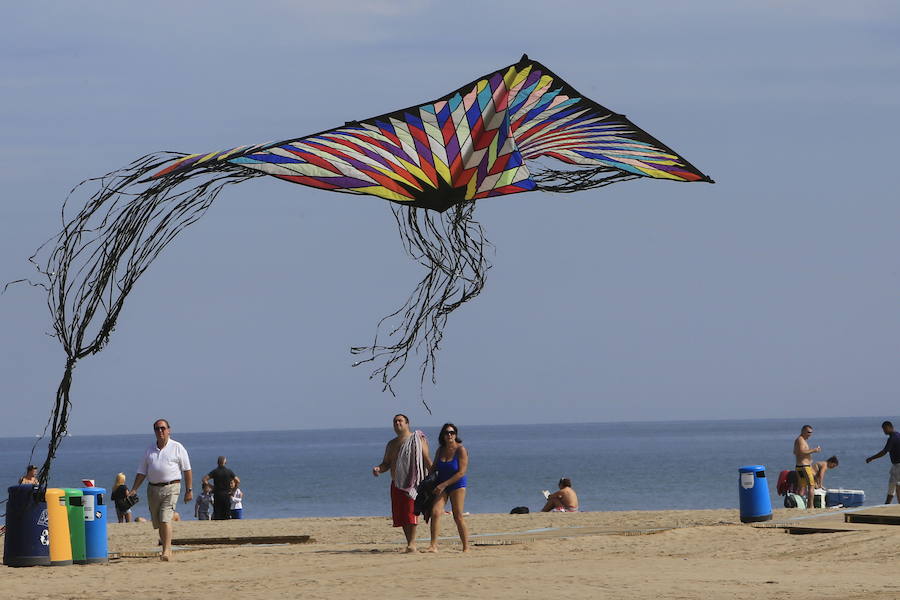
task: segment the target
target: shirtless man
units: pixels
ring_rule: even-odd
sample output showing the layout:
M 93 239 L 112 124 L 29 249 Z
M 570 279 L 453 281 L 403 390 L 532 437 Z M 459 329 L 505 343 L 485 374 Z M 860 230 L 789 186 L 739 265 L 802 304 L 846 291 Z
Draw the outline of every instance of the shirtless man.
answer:
M 408 417 L 402 414 L 396 414 L 393 419 L 393 427 L 396 437 L 388 442 L 385 449 L 383 461 L 371 469 L 374 477 L 389 470 L 391 474 L 390 492 L 394 527 L 402 527 L 407 541 L 406 552 L 411 553 L 416 551 L 415 539 L 417 523 L 417 518 L 414 511 L 414 499 L 408 494 L 424 477 L 432 465 L 428 443 L 423 433 L 410 431 Z
M 839 461 L 835 455 L 826 460 L 813 463 L 812 467 L 814 472 L 816 487 L 819 488 L 824 488 L 824 481 L 827 471 L 838 467 Z
M 577 512 L 578 508 L 578 500 L 576 492 L 571 486 L 571 480 L 565 477 L 560 479 L 558 483 L 559 491 L 549 495 L 547 498 L 547 502 L 541 510 L 544 512 L 556 511 L 561 512 Z
M 34 465 L 28 465 L 25 475 L 22 477 L 20 477 L 18 482 L 21 486 L 23 484 L 34 485 L 39 485 L 39 482 L 37 478 L 37 467 Z
M 794 440 L 793 450 L 796 460 L 795 465 L 801 489 L 806 488 L 807 509 L 812 509 L 814 501 L 814 493 L 816 482 L 812 467 L 812 454 L 822 451 L 820 447 L 810 448 L 807 441 L 811 436 L 813 432 L 812 426 L 808 425 L 804 425 L 801 429 L 801 434 Z

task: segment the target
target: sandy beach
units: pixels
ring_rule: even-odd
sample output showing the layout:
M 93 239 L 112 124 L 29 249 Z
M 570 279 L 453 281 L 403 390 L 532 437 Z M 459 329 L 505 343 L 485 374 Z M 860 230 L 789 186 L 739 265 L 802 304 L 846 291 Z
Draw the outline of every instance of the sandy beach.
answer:
M 440 554 L 403 554 L 400 529 L 393 529 L 386 517 L 275 519 L 211 522 L 184 521 L 176 523 L 175 538 L 309 535 L 315 540 L 305 544 L 182 547 L 170 564 L 154 558 L 157 539 L 149 523 L 113 524 L 109 526 L 110 552 L 121 557 L 105 565 L 18 568 L 1 567 L 5 598 L 165 598 L 207 595 L 240 598 L 386 598 L 399 593 L 406 597 L 503 598 L 544 597 L 561 593 L 576 598 L 590 598 L 867 599 L 900 597 L 900 585 L 892 571 L 900 555 L 900 527 L 873 526 L 857 531 L 811 535 L 790 535 L 781 529 L 740 524 L 736 510 L 591 512 L 569 514 L 475 515 L 467 517 L 474 545 L 468 555 L 461 552 L 451 518 L 443 520 Z M 807 512 L 776 510 L 775 521 L 789 521 Z M 838 522 L 840 515 L 829 516 L 801 522 Z M 421 548 L 427 546 L 427 529 L 420 527 Z

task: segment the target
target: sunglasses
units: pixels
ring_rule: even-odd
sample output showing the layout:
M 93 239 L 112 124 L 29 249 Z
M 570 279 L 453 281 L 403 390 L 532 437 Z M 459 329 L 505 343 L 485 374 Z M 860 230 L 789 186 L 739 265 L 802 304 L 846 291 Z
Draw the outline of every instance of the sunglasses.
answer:
M 447 430 L 443 433 L 446 435 L 455 435 L 458 433 L 454 430 Z
M 168 427 L 162 426 L 155 426 L 152 428 L 156 431 L 163 431 L 167 429 L 168 429 Z

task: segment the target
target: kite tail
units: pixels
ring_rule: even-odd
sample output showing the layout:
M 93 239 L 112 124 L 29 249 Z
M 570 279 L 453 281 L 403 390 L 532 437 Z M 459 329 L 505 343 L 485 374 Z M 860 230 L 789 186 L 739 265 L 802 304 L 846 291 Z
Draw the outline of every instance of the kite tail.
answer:
M 443 213 L 408 207 L 392 207 L 407 254 L 426 268 L 427 272 L 402 307 L 379 321 L 373 345 L 366 347 L 355 347 L 350 350 L 355 354 L 369 353 L 369 357 L 357 362 L 352 366 L 374 361 L 381 364 L 372 373 L 370 378 L 380 377 L 384 389 L 394 393 L 391 384 L 405 365 L 411 352 L 422 352 L 424 356 L 420 372 L 420 384 L 424 384 L 427 374 L 435 384 L 436 357 L 443 337 L 443 330 L 449 314 L 479 294 L 484 287 L 487 270 L 491 267 L 485 256 L 485 247 L 493 247 L 484 235 L 481 225 L 472 218 L 475 205 L 474 201 L 457 204 Z M 384 342 L 379 339 L 384 325 L 389 322 L 386 336 L 390 342 Z
M 62 207 L 62 230 L 42 246 L 30 259 L 46 281 L 37 284 L 47 290 L 55 337 L 61 342 L 67 357 L 65 371 L 57 392 L 53 412 L 44 430 L 50 429 L 50 439 L 46 459 L 39 473 L 39 481 L 43 487 L 48 483 L 51 463 L 66 432 L 71 405 L 69 397 L 73 371 L 78 360 L 101 350 L 108 342 L 126 298 L 140 277 L 159 254 L 180 232 L 202 216 L 224 186 L 264 175 L 223 162 L 150 180 L 150 175 L 183 154 L 164 152 L 143 156 L 126 167 L 80 183 L 71 190 Z M 73 217 L 66 216 L 66 209 L 75 194 L 93 186 L 97 188 Z
M 72 374 L 76 360 L 68 357 L 64 374 L 57 391 L 54 409 L 50 419 L 45 427 L 41 440 L 47 434 L 47 429 L 52 427 L 52 431 L 60 433 L 51 436 L 48 446 L 47 454 L 39 472 L 38 479 L 41 486 L 46 488 L 49 478 L 50 468 L 58 447 L 66 433 L 66 426 L 71 405 L 69 394 L 72 378 Z M 40 439 L 38 439 L 32 449 L 31 458 Z
M 566 170 L 549 168 L 540 168 L 532 171 L 532 179 L 537 185 L 540 190 L 561 193 L 568 193 L 582 191 L 606 186 L 615 183 L 639 178 L 639 175 L 628 173 L 612 167 L 600 166 L 601 167 L 579 168 Z

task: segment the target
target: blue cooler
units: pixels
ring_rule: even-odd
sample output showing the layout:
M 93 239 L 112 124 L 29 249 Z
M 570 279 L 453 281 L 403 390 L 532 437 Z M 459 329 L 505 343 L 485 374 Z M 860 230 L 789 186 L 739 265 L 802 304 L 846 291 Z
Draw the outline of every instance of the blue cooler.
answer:
M 760 465 L 739 466 L 739 485 L 740 519 L 742 523 L 767 521 L 772 519 L 772 506 L 764 466 Z
M 6 525 L 3 564 L 12 567 L 20 567 L 41 565 L 50 566 L 49 549 L 48 518 L 46 504 L 38 487 L 29 484 L 12 486 L 7 489 L 9 495 L 6 508 Z
M 862 506 L 865 501 L 865 494 L 864 490 L 850 490 L 842 489 L 828 489 L 826 495 L 826 506 L 831 507 L 839 506 L 850 507 L 855 507 Z
M 97 487 L 82 487 L 85 524 L 85 554 L 87 563 L 108 563 L 107 519 L 106 489 Z

